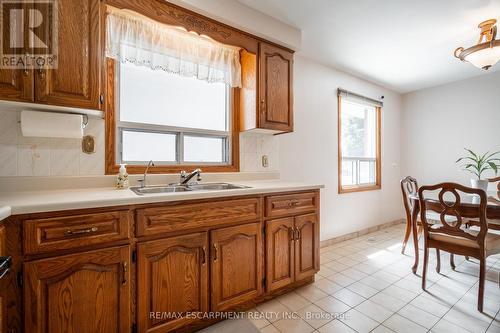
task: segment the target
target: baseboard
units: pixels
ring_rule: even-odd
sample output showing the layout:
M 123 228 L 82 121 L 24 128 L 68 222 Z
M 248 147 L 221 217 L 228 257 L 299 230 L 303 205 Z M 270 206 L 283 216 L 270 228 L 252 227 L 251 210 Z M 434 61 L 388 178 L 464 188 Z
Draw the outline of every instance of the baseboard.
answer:
M 337 243 L 341 242 L 355 238 L 377 231 L 405 222 L 405 219 L 399 219 L 394 221 L 393 221 L 367 228 L 340 236 L 325 240 L 321 241 L 320 244 L 321 248 L 333 245 Z

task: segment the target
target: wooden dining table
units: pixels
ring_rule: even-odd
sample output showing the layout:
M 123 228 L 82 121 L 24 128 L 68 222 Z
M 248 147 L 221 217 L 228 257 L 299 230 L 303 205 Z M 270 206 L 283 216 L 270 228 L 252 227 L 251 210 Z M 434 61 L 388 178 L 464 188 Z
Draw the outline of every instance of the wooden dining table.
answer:
M 415 261 L 412 270 L 414 274 L 417 272 L 419 261 L 419 249 L 418 245 L 417 222 L 418 216 L 420 209 L 418 194 L 410 194 L 409 197 L 412 202 L 411 226 L 412 230 L 413 240 L 415 255 Z M 500 220 L 500 191 L 488 191 L 487 196 L 488 200 L 487 205 L 487 210 L 486 214 L 488 219 Z M 460 196 L 460 207 L 465 210 L 479 206 L 479 196 L 464 194 Z M 429 200 L 430 204 L 434 203 L 435 207 L 439 207 L 441 205 L 439 202 L 437 192 L 434 197 L 431 195 L 427 196 L 426 200 Z M 500 225 L 494 229 L 499 230 Z

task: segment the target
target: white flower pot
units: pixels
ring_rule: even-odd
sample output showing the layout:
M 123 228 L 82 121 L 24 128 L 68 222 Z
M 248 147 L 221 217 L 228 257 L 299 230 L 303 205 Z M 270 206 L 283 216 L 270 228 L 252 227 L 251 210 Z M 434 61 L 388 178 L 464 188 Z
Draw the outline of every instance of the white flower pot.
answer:
M 472 188 L 481 189 L 487 192 L 488 186 L 488 180 L 471 179 L 471 184 Z

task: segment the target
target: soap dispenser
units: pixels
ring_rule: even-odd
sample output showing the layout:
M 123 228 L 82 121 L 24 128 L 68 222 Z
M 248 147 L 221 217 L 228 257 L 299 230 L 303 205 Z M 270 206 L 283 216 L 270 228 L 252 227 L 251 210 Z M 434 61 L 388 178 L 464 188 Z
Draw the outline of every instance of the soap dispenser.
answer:
M 119 172 L 117 176 L 116 183 L 116 188 L 119 189 L 125 189 L 129 187 L 129 183 L 128 174 L 126 168 L 126 164 L 120 164 Z

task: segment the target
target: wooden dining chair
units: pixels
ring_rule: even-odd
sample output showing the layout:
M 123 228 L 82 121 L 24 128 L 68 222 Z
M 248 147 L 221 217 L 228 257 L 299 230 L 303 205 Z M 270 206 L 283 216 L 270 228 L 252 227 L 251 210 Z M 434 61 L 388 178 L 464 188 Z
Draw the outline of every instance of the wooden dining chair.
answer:
M 486 216 L 487 196 L 483 190 L 470 188 L 456 183 L 441 183 L 430 186 L 421 186 L 418 191 L 424 235 L 424 258 L 422 280 L 422 289 L 426 290 L 426 280 L 429 248 L 436 248 L 454 254 L 473 257 L 478 259 L 480 263 L 479 276 L 478 311 L 483 312 L 483 305 L 486 269 L 486 257 L 500 253 L 500 235 L 493 234 L 488 232 L 488 224 Z M 479 199 L 478 205 L 462 204 L 460 194 L 477 195 Z M 440 214 L 440 224 L 429 223 L 426 217 L 429 210 Z M 470 218 L 479 221 L 478 231 L 465 228 L 465 224 Z M 425 194 L 438 190 L 438 199 L 429 199 Z M 450 215 L 456 218 L 455 222 L 446 222 L 445 215 Z
M 411 221 L 412 213 L 415 208 L 415 201 L 410 198 L 413 197 L 418 196 L 418 183 L 416 179 L 410 176 L 407 176 L 400 181 L 403 199 L 406 216 L 406 224 L 404 237 L 401 252 L 404 256 L 405 249 L 412 229 Z M 417 214 L 417 237 L 420 237 L 423 228 L 421 223 L 420 214 Z M 436 266 L 436 271 L 440 273 L 441 261 L 439 249 L 436 249 L 436 255 L 437 259 Z M 450 256 L 450 264 L 452 268 L 455 268 L 454 260 L 452 256 Z M 437 221 L 429 216 L 428 221 Z

